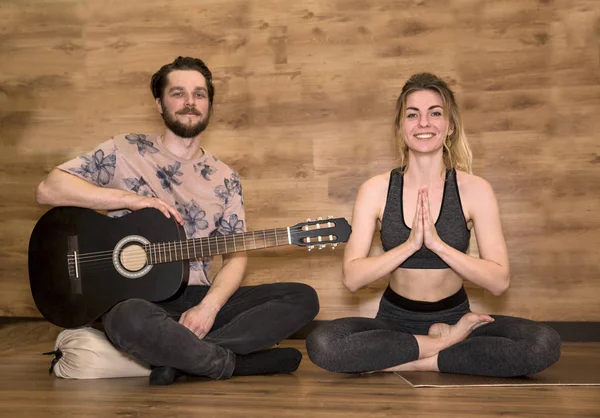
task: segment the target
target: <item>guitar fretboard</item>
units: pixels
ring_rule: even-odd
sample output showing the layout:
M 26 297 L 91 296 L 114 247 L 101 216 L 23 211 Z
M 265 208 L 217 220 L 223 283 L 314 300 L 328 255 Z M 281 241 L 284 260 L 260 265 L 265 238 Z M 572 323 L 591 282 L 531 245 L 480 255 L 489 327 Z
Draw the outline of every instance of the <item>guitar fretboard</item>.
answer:
M 155 264 L 200 258 L 230 253 L 287 245 L 291 244 L 289 232 L 289 228 L 278 228 L 274 229 L 202 238 L 195 238 L 181 241 L 149 244 L 144 246 L 149 264 Z

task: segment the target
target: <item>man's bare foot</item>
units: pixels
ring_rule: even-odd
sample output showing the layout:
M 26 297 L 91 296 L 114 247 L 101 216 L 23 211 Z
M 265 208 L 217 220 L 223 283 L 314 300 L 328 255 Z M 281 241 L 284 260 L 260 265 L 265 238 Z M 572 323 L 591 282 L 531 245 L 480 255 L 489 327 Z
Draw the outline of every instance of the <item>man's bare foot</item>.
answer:
M 475 329 L 481 326 L 494 321 L 494 319 L 488 315 L 472 313 L 467 313 L 460 319 L 458 323 L 452 326 L 444 323 L 437 323 L 430 326 L 428 333 L 429 336 L 437 338 L 445 339 L 451 342 L 450 346 L 466 339 L 469 334 Z

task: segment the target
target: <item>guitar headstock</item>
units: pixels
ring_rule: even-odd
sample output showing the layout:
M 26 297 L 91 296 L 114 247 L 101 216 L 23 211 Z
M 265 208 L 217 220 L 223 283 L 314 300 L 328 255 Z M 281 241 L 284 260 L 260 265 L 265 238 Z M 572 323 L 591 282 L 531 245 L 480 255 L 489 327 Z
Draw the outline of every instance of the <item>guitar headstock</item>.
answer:
M 342 243 L 347 242 L 351 233 L 351 227 L 345 218 L 334 218 L 330 217 L 326 219 L 319 218 L 315 220 L 308 220 L 290 227 L 290 231 L 291 243 L 297 245 L 307 247 L 310 252 L 314 247 L 320 250 L 330 246 L 332 249 L 336 247 L 338 243 Z

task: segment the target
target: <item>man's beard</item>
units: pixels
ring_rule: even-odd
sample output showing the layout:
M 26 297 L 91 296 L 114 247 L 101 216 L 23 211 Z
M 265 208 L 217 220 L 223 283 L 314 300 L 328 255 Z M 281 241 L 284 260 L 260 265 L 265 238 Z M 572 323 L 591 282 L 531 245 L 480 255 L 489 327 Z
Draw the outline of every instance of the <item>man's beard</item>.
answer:
M 176 119 L 176 115 L 171 115 L 165 107 L 165 106 L 161 104 L 162 112 L 162 117 L 167 128 L 173 132 L 176 135 L 183 138 L 192 138 L 197 136 L 206 129 L 210 118 L 210 113 L 203 119 L 194 124 L 190 125 L 185 124 Z M 177 114 L 192 113 L 199 115 L 200 113 L 194 108 L 187 107 L 175 113 Z

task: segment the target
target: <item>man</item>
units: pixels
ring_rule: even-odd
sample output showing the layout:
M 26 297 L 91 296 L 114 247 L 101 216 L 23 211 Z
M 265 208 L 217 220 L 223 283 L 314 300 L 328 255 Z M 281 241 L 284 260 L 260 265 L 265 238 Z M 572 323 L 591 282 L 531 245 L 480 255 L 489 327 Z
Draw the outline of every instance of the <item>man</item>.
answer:
M 108 211 L 112 217 L 143 208 L 155 208 L 183 225 L 188 239 L 244 232 L 246 227 L 242 190 L 238 174 L 200 146 L 200 136 L 208 124 L 212 110 L 214 91 L 211 72 L 200 59 L 180 57 L 153 75 L 151 85 L 157 108 L 165 123 L 163 135 L 132 134 L 116 136 L 101 144 L 92 152 L 67 162 L 54 169 L 37 188 L 38 203 L 56 206 L 76 206 Z M 190 263 L 189 285 L 181 296 L 172 301 L 155 303 L 139 299 L 128 299 L 113 307 L 102 318 L 106 334 L 115 346 L 154 367 L 150 376 L 150 384 L 170 384 L 182 373 L 222 379 L 237 375 L 291 373 L 297 369 L 302 356 L 298 350 L 291 348 L 266 349 L 286 338 L 314 318 L 320 309 L 316 292 L 309 286 L 298 283 L 279 283 L 240 287 L 247 262 L 245 252 L 223 255 L 223 265 L 211 284 L 209 280 L 209 260 L 200 260 Z

